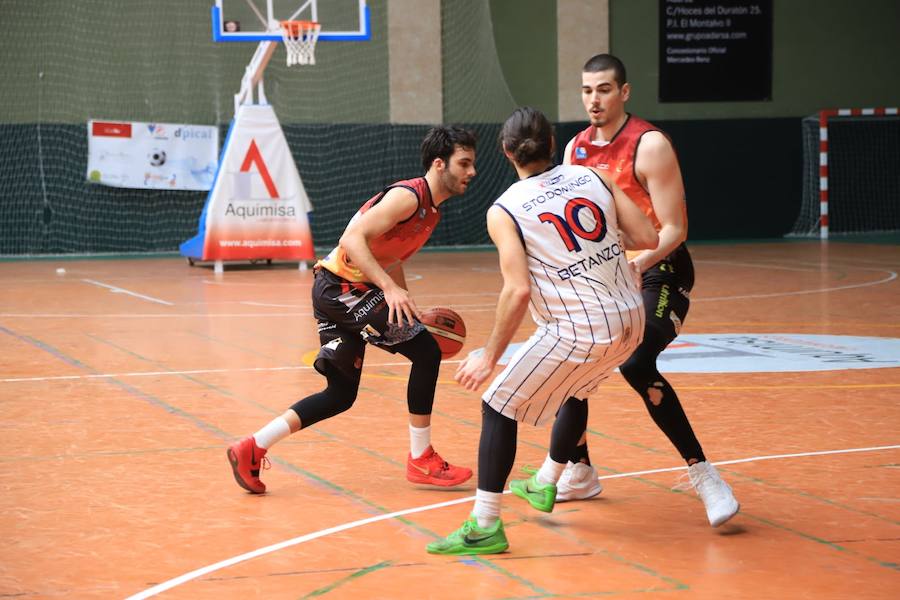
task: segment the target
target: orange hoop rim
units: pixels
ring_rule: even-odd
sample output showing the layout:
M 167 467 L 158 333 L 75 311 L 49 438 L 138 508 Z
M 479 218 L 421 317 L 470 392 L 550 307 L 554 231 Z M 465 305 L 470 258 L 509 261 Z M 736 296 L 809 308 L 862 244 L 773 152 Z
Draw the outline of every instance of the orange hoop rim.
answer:
M 313 31 L 319 27 L 319 23 L 315 21 L 305 20 L 285 20 L 280 22 L 283 29 L 291 36 L 296 37 Z

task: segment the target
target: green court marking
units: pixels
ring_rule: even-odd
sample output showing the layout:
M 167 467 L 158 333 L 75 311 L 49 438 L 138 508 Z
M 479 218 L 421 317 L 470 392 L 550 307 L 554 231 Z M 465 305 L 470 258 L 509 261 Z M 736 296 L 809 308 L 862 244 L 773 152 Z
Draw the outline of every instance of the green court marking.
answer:
M 637 448 L 656 454 L 669 454 L 669 453 L 658 449 L 635 442 L 628 441 L 605 433 L 588 428 L 587 432 L 602 438 L 621 444 Z
M 201 338 L 215 343 L 228 348 L 236 349 L 243 352 L 271 360 L 276 361 L 280 360 L 281 357 L 274 357 L 251 349 L 241 345 L 218 338 L 209 335 L 201 332 L 191 331 L 187 331 L 190 335 L 194 335 Z
M 817 543 L 876 564 L 883 567 L 895 570 L 900 570 L 900 565 L 872 557 L 828 541 L 818 537 L 752 514 L 742 509 L 738 515 L 767 525 L 780 530 Z M 673 489 L 669 486 L 663 485 L 643 477 L 636 476 L 631 478 L 656 488 L 683 495 L 702 503 L 701 499 L 694 494 L 689 493 L 685 490 Z M 621 472 L 611 468 L 600 466 L 594 463 L 595 468 L 614 474 L 620 474 Z
M 539 600 L 545 598 L 577 598 L 608 597 L 622 595 L 649 593 L 675 592 L 684 591 L 680 588 L 658 588 L 652 587 L 630 590 L 619 590 L 599 592 L 588 592 L 565 594 L 556 594 L 540 595 L 522 596 L 504 597 L 497 600 Z
M 342 438 L 338 436 L 325 431 L 315 426 L 309 428 L 318 434 L 332 441 L 349 446 L 355 449 L 371 456 L 383 462 L 385 462 L 399 469 L 406 470 L 406 463 L 402 463 L 392 458 L 369 448 L 348 442 Z
M 854 508 L 808 492 L 773 483 L 764 479 L 743 474 L 730 468 L 718 468 L 722 472 L 749 481 L 810 499 L 851 512 L 868 516 L 899 526 L 900 522 L 872 512 Z M 656 454 L 666 454 L 666 452 L 658 449 L 629 442 L 588 428 L 588 432 L 615 442 L 640 448 Z M 652 481 L 641 479 L 644 481 L 656 485 Z M 671 490 L 680 492 L 682 490 Z
M 169 412 L 185 418 L 189 420 L 205 431 L 213 433 L 222 439 L 229 440 L 235 437 L 222 430 L 183 410 L 173 406 L 158 398 L 111 377 L 106 380 L 142 399 Z M 286 468 L 309 478 L 326 487 L 339 492 L 382 513 L 393 512 L 370 501 L 325 479 L 278 458 L 272 459 Z M 54 355 L 91 373 L 97 373 L 94 369 L 76 359 L 70 357 L 50 345 L 33 338 L 18 336 L 32 342 L 40 348 Z M 396 517 L 396 520 L 403 522 L 436 539 L 438 536 L 432 532 L 420 528 L 402 517 Z M 148 359 L 144 359 L 151 363 L 160 364 Z M 201 385 L 205 385 L 203 381 L 198 381 Z
M 116 451 L 102 451 L 51 455 L 22 457 L 0 458 L 0 463 L 7 462 L 41 462 L 80 458 L 88 458 L 108 456 L 134 456 L 173 453 L 208 452 L 212 451 L 219 452 L 224 447 L 220 444 L 213 446 L 205 446 L 169 448 L 144 449 Z M 300 442 L 293 442 L 289 440 L 284 440 L 278 445 L 304 445 L 312 443 L 325 443 L 328 440 Z
M 214 391 L 226 397 L 249 404 L 272 415 L 277 415 L 284 411 L 279 411 L 237 394 L 189 374 L 178 373 L 165 364 L 145 357 L 113 342 L 90 334 L 85 334 L 97 341 L 111 346 L 131 356 L 153 365 L 158 368 L 173 373 L 177 373 L 179 377 L 190 381 L 198 385 Z M 402 464 L 395 460 L 370 449 L 344 440 L 317 427 L 306 428 L 331 441 L 337 441 L 367 454 L 382 461 L 397 467 L 405 468 L 405 464 Z
M 862 558 L 879 566 L 891 569 L 896 571 L 900 571 L 900 564 L 894 562 L 884 561 L 880 559 L 863 554 L 840 545 L 818 537 L 811 534 L 808 534 L 764 518 L 742 512 L 741 514 L 752 519 L 777 529 L 782 530 L 831 548 L 857 557 Z
M 778 490 L 790 493 L 821 502 L 834 507 L 842 509 L 847 511 L 885 521 L 894 525 L 900 525 L 900 522 L 878 514 L 864 510 L 855 508 L 805 491 L 776 484 L 770 482 L 760 478 L 742 474 L 729 469 L 719 469 L 721 471 L 742 479 L 748 481 L 766 486 Z
M 555 595 L 541 588 L 522 577 L 511 572 L 505 569 L 493 561 L 478 555 L 474 555 L 465 559 L 456 561 L 465 564 L 474 562 L 484 566 L 497 572 L 522 584 L 543 597 L 551 597 Z
M 86 458 L 106 456 L 134 456 L 163 453 L 185 453 L 198 451 L 221 450 L 222 446 L 218 445 L 216 446 L 206 446 L 182 448 L 168 448 L 122 451 L 100 451 L 85 453 L 63 454 L 53 455 L 22 457 L 17 456 L 9 458 L 0 457 L 0 463 L 5 462 L 37 462 L 79 458 Z
M 682 582 L 666 576 L 658 574 L 648 567 L 640 564 L 640 568 L 649 574 L 672 585 L 672 591 L 683 589 L 688 589 L 688 586 Z M 467 426 L 480 429 L 480 426 L 451 415 L 434 410 L 433 414 L 439 414 L 453 421 L 467 425 Z M 633 563 L 622 557 L 609 553 L 610 558 L 638 568 L 639 563 Z M 544 452 L 548 451 L 547 447 L 534 443 L 521 441 L 520 439 L 519 443 L 537 448 Z M 533 583 L 528 585 L 543 595 L 538 597 L 553 597 L 557 595 L 550 594 L 532 587 Z M 596 549 L 598 553 L 608 553 L 605 549 L 597 548 L 583 542 L 579 542 Z M 382 397 L 386 397 L 385 395 L 373 390 L 373 393 Z M 555 533 L 562 535 L 562 533 L 556 529 L 550 529 Z M 664 452 L 645 447 L 651 451 L 655 451 L 661 454 Z M 486 559 L 472 558 L 477 562 L 481 562 Z M 501 561 L 505 559 L 498 557 L 493 561 Z M 647 591 L 654 591 L 653 587 Z M 504 524 L 507 528 L 511 525 Z M 462 392 L 456 392 L 463 396 Z M 563 513 L 554 513 L 558 515 Z M 670 591 L 667 589 L 661 591 Z M 490 561 L 492 564 L 496 564 Z
M 296 473 L 311 479 L 324 486 L 354 499 L 382 513 L 388 513 L 393 511 L 369 501 L 362 497 L 336 484 L 284 460 L 279 458 L 269 458 L 274 462 Z M 179 376 L 231 398 L 251 404 L 271 414 L 281 414 L 276 411 L 255 402 L 213 385 L 191 375 L 179 374 Z M 94 339 L 107 344 L 162 369 L 173 371 L 170 367 L 164 364 L 142 356 L 107 340 L 94 336 L 89 336 Z M 427 530 L 421 529 L 414 523 L 402 517 L 396 517 L 397 520 L 416 529 L 422 533 L 437 539 L 437 535 Z M 372 451 L 358 447 L 383 460 L 390 463 L 391 459 L 378 454 Z M 313 427 L 312 430 L 326 438 L 339 439 Z M 232 437 L 222 432 L 223 436 L 228 440 Z M 349 446 L 357 448 L 356 446 L 347 442 L 342 442 Z
M 356 571 L 355 572 L 328 585 L 318 589 L 302 597 L 303 598 L 314 598 L 326 594 L 344 584 L 368 574 L 385 568 L 391 566 L 391 561 L 384 561 L 373 565 L 369 566 Z
M 270 460 L 289 470 L 315 481 L 321 485 L 368 506 L 383 514 L 393 512 L 347 489 L 284 460 L 276 457 L 270 457 Z M 520 582 L 539 593 L 545 594 L 545 591 L 535 586 L 523 578 L 487 561 L 480 561 L 486 566 L 508 577 Z M 402 516 L 392 518 L 400 522 L 424 535 L 436 539 L 443 537 Z M 101 338 L 93 338 L 97 340 L 118 348 L 131 355 L 161 368 L 173 371 L 170 367 L 142 356 Z M 242 400 L 239 396 L 211 385 L 196 377 L 178 374 L 181 376 L 205 387 L 212 389 L 229 397 Z M 373 451 L 342 441 L 346 445 L 365 451 L 388 462 L 392 460 Z M 277 412 L 247 399 L 246 401 L 272 414 Z M 330 435 L 312 428 L 325 437 Z M 378 394 L 375 390 L 371 390 L 373 394 Z
M 193 375 L 179 372 L 173 369 L 166 364 L 149 358 L 135 352 L 112 341 L 89 333 L 86 336 L 99 342 L 112 347 L 132 357 L 155 366 L 159 369 L 176 374 L 180 377 L 203 387 L 214 391 L 227 397 L 245 402 L 253 406 L 270 414 L 281 414 L 276 411 L 249 398 L 240 397 L 225 389 L 203 380 Z
M 560 527 L 554 527 L 547 523 L 547 517 L 534 517 L 522 516 L 521 522 L 534 524 L 555 534 L 579 545 L 590 549 L 595 554 L 604 556 L 621 564 L 641 572 L 670 585 L 670 588 L 651 588 L 621 591 L 601 591 L 566 595 L 579 596 L 611 595 L 644 591 L 674 591 L 691 589 L 689 585 L 674 578 L 660 573 L 648 566 L 628 559 L 623 556 L 594 544 Z M 554 512 L 553 515 L 562 514 Z

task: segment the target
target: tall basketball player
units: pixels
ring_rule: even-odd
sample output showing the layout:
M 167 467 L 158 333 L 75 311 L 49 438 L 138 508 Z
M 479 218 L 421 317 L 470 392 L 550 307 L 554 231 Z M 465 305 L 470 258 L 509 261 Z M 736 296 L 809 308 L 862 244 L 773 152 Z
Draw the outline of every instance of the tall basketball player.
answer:
M 500 136 L 502 148 L 520 178 L 487 211 L 488 231 L 498 250 L 503 283 L 492 331 L 482 354 L 470 354 L 457 369 L 456 380 L 467 389 L 474 390 L 487 380 L 520 324 L 529 305 L 537 328 L 481 397 L 483 418 L 478 461 L 478 486 L 473 513 L 460 529 L 428 547 L 430 553 L 459 555 L 498 553 L 509 547 L 500 518 L 501 496 L 515 459 L 518 421 L 540 426 L 552 420 L 564 403 L 585 404 L 583 400 L 639 345 L 644 327 L 644 313 L 638 278 L 625 256 L 624 248 L 654 248 L 659 240 L 651 221 L 613 184 L 604 182 L 597 170 L 584 167 L 551 164 L 554 142 L 551 124 L 541 112 L 528 107 L 518 109 L 505 121 Z M 556 498 L 556 484 L 584 429 L 575 410 L 565 419 L 557 419 L 552 429 L 549 458 L 531 479 L 511 482 L 511 489 L 537 509 L 551 512 Z
M 450 197 L 464 193 L 475 174 L 475 133 L 455 127 L 432 127 L 420 146 L 425 176 L 393 183 L 366 202 L 348 224 L 337 247 L 316 265 L 312 299 L 321 346 L 313 366 L 328 380 L 326 389 L 302 399 L 254 434 L 231 445 L 226 451 L 237 484 L 252 493 L 265 493 L 266 487 L 259 477 L 268 448 L 291 434 L 349 409 L 357 397 L 366 343 L 406 357 L 412 361 L 407 392 L 410 444 L 405 477 L 411 482 L 445 487 L 458 485 L 472 477 L 471 469 L 449 465 L 430 445 L 430 423 L 441 353 L 437 343 L 416 318 L 420 313 L 408 293 L 402 263 L 423 246 L 440 220 L 440 205 Z
M 615 181 L 652 221 L 659 234 L 659 246 L 636 255 L 632 261 L 643 276 L 642 292 L 646 314 L 646 325 L 642 343 L 620 368 L 621 373 L 642 398 L 652 418 L 687 462 L 690 480 L 705 506 L 709 523 L 715 528 L 737 514 L 739 506 L 730 487 L 707 460 L 673 388 L 657 369 L 657 357 L 677 336 L 688 312 L 690 292 L 694 283 L 693 263 L 685 243 L 687 235 L 687 218 L 684 188 L 679 164 L 670 139 L 658 127 L 625 112 L 625 104 L 631 92 L 623 63 L 613 55 L 601 54 L 588 59 L 582 71 L 582 100 L 591 125 L 568 142 L 564 155 L 564 163 L 597 167 Z M 557 501 L 587 498 L 601 492 L 596 471 L 590 464 L 586 440 L 583 436 L 559 485 Z M 576 411 L 587 427 L 587 407 L 566 406 L 563 412 Z

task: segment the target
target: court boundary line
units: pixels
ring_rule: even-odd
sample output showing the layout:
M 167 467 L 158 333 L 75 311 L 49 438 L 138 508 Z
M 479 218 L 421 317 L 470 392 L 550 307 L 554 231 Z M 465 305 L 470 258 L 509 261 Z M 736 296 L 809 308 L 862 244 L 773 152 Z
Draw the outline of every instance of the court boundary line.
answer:
M 142 371 L 119 373 L 96 373 L 84 375 L 67 375 L 32 377 L 0 378 L 0 383 L 40 382 L 77 380 L 83 380 L 128 377 L 162 376 L 185 375 L 214 374 L 245 372 L 309 370 L 315 369 L 312 365 L 286 365 L 288 366 L 264 367 L 250 367 L 207 369 L 199 369 L 179 371 Z M 409 361 L 402 362 L 366 363 L 370 367 L 410 366 Z M 443 360 L 442 364 L 461 363 L 460 359 L 454 360 Z
M 144 600 L 205 575 L 240 563 L 255 558 L 310 541 L 374 523 L 412 514 L 434 510 L 473 501 L 476 496 L 467 496 L 462 498 L 400 510 L 350 522 L 313 532 L 225 559 L 168 580 L 127 597 L 126 600 Z M 769 460 L 879 451 L 900 449 L 900 444 L 892 445 L 769 455 L 713 462 L 714 465 L 728 465 Z M 688 466 L 679 466 L 599 476 L 599 480 L 641 476 L 651 474 L 687 470 Z M 509 494 L 510 490 L 504 490 L 503 494 Z
M 219 314 L 211 313 L 149 314 L 100 314 L 6 313 L 0 313 L 1 318 L 121 318 L 162 317 L 170 318 L 181 317 L 248 317 L 253 318 L 266 317 L 273 318 L 302 316 L 300 317 L 312 316 L 312 313 L 235 313 Z M 692 302 L 703 302 L 796 296 L 839 291 L 875 286 L 887 283 L 898 278 L 898 273 L 888 268 L 866 267 L 850 264 L 845 267 L 869 271 L 888 273 L 885 278 L 849 285 L 763 294 L 753 294 L 718 297 L 696 297 L 691 299 Z M 82 279 L 82 281 L 108 288 L 115 293 L 124 293 L 153 302 L 173 306 L 173 303 L 140 294 L 89 279 Z M 697 264 L 703 262 L 752 268 L 758 266 L 751 263 L 741 263 L 730 261 L 704 260 L 697 259 Z M 495 310 L 496 306 L 491 304 L 481 305 L 474 304 L 468 309 L 472 312 L 486 312 Z M 758 264 L 759 268 L 777 268 L 773 265 Z M 252 301 L 238 301 L 235 303 L 250 305 Z M 782 265 L 781 269 L 790 269 Z M 809 270 L 816 270 L 811 266 Z M 258 306 L 265 306 L 261 302 Z M 488 307 L 482 309 L 477 306 Z M 794 263 L 802 265 L 807 263 Z
M 24 377 L 0 378 L 0 383 L 18 383 L 109 379 L 132 377 L 193 375 L 234 373 L 245 372 L 271 372 L 303 370 L 307 371 L 314 368 L 310 365 L 290 365 L 277 367 L 244 367 L 224 369 L 200 369 L 180 371 L 143 371 L 116 373 L 97 373 L 85 375 L 67 375 Z M 794 384 L 715 386 L 679 386 L 679 389 L 706 391 L 716 390 L 729 391 L 739 391 L 781 389 L 888 389 L 900 387 L 900 383 L 880 383 L 874 384 L 856 383 L 848 384 L 816 384 L 802 385 Z M 831 371 L 751 371 L 736 373 L 708 371 L 710 372 L 670 372 L 676 374 L 694 375 L 751 374 L 819 373 Z M 386 363 L 370 363 L 369 367 L 408 367 L 410 362 L 388 362 Z M 631 390 L 628 385 L 607 385 L 605 389 L 622 390 Z M 460 364 L 462 359 L 442 360 L 442 364 Z M 897 367 L 874 367 L 890 369 Z M 375 376 L 375 374 L 368 374 L 365 376 Z
M 169 306 L 174 306 L 174 304 L 170 302 L 135 292 L 116 286 L 104 283 L 91 279 L 82 279 L 83 282 L 109 289 L 113 293 L 119 293 L 128 295 L 151 302 Z

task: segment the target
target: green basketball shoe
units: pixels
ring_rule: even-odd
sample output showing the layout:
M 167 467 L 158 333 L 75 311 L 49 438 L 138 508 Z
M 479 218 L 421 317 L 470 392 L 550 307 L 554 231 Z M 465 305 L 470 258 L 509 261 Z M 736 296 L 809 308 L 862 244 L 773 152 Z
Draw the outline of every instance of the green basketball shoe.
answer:
M 474 515 L 470 515 L 469 519 L 457 530 L 449 535 L 445 539 L 433 542 L 427 545 L 427 551 L 432 554 L 453 555 L 493 554 L 505 552 L 509 546 L 504 530 L 502 520 L 498 519 L 493 526 L 486 528 L 480 528 Z
M 537 482 L 536 476 L 538 475 L 534 474 L 527 479 L 521 480 L 511 480 L 509 484 L 509 488 L 515 495 L 527 500 L 532 507 L 540 511 L 547 512 L 552 512 L 556 499 L 557 487 L 553 484 L 542 484 Z

